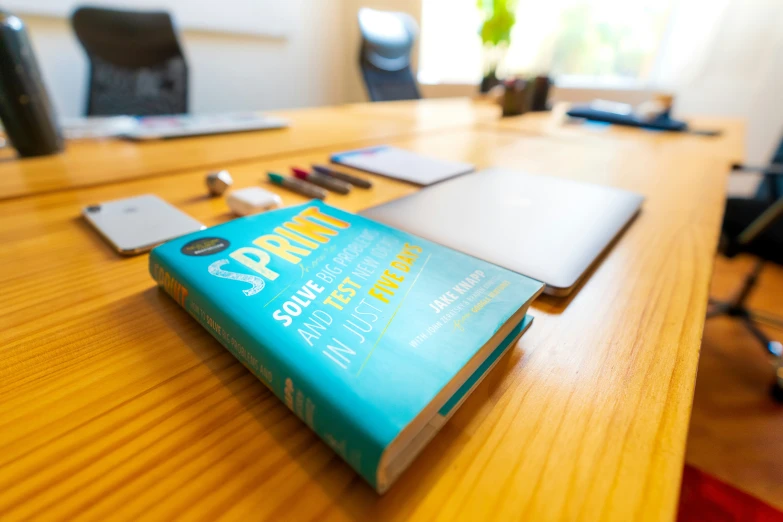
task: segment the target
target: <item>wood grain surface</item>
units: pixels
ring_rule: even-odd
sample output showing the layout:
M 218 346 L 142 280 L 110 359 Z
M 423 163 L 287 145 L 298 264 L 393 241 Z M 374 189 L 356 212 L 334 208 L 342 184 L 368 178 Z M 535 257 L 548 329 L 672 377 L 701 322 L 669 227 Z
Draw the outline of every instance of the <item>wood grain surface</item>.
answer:
M 723 157 L 732 162 L 742 162 L 744 158 L 744 149 L 745 127 L 741 121 L 736 119 L 705 116 L 686 117 L 690 129 L 699 130 L 721 130 L 720 135 L 712 137 L 689 133 L 655 131 L 568 118 L 566 112 L 570 105 L 564 101 L 555 105 L 552 111 L 535 113 L 499 119 L 478 119 L 477 124 L 501 130 L 536 134 L 567 140 L 584 142 L 592 138 L 601 139 L 640 141 L 660 151 L 675 151 L 685 154 L 706 154 Z
M 566 139 L 470 125 L 465 127 L 382 140 L 393 145 L 484 166 L 499 165 L 638 190 L 647 196 L 643 211 L 569 299 L 541 298 L 533 304 L 534 326 L 488 377 L 389 492 L 381 498 L 192 319 L 154 285 L 147 272 L 147 255 L 121 259 L 78 216 L 86 204 L 144 193 L 157 194 L 210 226 L 231 218 L 224 200 L 205 197 L 202 169 L 0 201 L 0 265 L 2 350 L 0 354 L 0 519 L 87 520 L 254 519 L 285 520 L 671 520 L 675 512 L 712 263 L 722 211 L 728 160 L 701 147 L 660 147 L 646 139 Z M 315 148 L 308 152 L 236 164 L 231 170 L 238 187 L 256 184 L 266 171 L 324 161 L 333 148 Z M 415 186 L 370 175 L 376 186 L 368 191 L 354 190 L 349 196 L 329 195 L 327 202 L 353 211 L 413 192 Z M 302 202 L 301 196 L 279 190 L 286 204 Z M 509 223 L 512 229 L 537 223 Z M 379 116 L 380 126 L 395 118 Z
M 354 148 L 383 139 L 468 126 L 478 122 L 498 119 L 500 112 L 497 107 L 484 103 L 473 104 L 466 99 L 399 103 L 360 104 L 276 112 L 270 114 L 288 119 L 291 123 L 290 128 L 184 139 L 138 143 L 118 139 L 70 141 L 64 153 L 48 157 L 17 159 L 8 150 L 0 160 L 0 199 L 114 182 L 175 172 L 191 168 L 200 168 L 206 171 L 225 168 L 240 162 L 262 158 L 270 158 L 339 144 L 344 148 Z

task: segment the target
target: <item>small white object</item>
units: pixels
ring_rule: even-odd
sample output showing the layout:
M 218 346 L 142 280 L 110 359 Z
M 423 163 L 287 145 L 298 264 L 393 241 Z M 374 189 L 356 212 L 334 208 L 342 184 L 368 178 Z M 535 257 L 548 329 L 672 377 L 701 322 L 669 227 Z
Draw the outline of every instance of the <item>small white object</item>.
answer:
M 631 115 L 633 112 L 633 107 L 629 104 L 599 99 L 597 99 L 590 102 L 590 108 L 599 111 L 607 112 L 623 116 Z
M 648 100 L 637 106 L 635 112 L 640 119 L 647 121 L 653 120 L 659 117 L 667 108 L 663 103 L 658 100 Z
M 236 190 L 230 193 L 227 198 L 227 203 L 230 209 L 238 215 L 243 216 L 254 214 L 278 208 L 282 206 L 282 200 L 278 195 L 258 187 L 250 187 L 242 189 Z

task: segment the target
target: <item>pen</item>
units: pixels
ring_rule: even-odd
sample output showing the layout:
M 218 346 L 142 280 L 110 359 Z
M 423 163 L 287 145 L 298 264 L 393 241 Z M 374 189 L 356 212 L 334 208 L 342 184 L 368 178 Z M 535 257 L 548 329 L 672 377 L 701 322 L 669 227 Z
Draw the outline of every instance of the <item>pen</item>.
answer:
M 343 181 L 315 172 L 309 172 L 303 169 L 295 167 L 291 167 L 295 177 L 320 186 L 329 190 L 342 194 L 348 194 L 350 191 L 351 185 Z
M 293 177 L 287 177 L 277 173 L 272 172 L 268 172 L 269 179 L 272 183 L 286 188 L 292 191 L 311 198 L 322 199 L 326 198 L 326 192 L 320 188 L 312 184 Z
M 368 189 L 372 187 L 372 183 L 365 179 L 354 176 L 334 170 L 329 167 L 322 165 L 312 165 L 313 170 L 321 174 L 333 177 L 334 178 L 343 181 L 360 188 Z

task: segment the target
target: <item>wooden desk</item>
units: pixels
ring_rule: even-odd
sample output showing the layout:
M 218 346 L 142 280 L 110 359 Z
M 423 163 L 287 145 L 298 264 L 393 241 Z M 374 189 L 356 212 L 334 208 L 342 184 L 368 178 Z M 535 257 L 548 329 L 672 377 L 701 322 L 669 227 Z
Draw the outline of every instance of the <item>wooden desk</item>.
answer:
M 617 141 L 637 141 L 659 149 L 676 150 L 684 154 L 702 154 L 725 157 L 729 162 L 744 162 L 744 147 L 745 127 L 743 121 L 733 118 L 724 118 L 704 116 L 696 116 L 686 118 L 691 128 L 705 130 L 719 129 L 723 132 L 718 136 L 705 136 L 688 133 L 678 133 L 638 129 L 630 127 L 567 118 L 566 114 L 569 104 L 560 103 L 555 105 L 552 111 L 526 114 L 522 116 L 490 119 L 484 118 L 477 121 L 478 126 L 513 132 L 517 132 L 547 136 L 564 140 L 575 140 L 584 142 L 590 139 L 609 139 Z
M 8 153 L 0 159 L 0 200 L 70 188 L 91 186 L 177 172 L 198 167 L 204 173 L 210 170 L 225 168 L 249 160 L 284 156 L 292 153 L 328 147 L 342 149 L 358 147 L 390 138 L 407 136 L 451 128 L 459 128 L 499 118 L 500 109 L 488 104 L 473 104 L 467 99 L 454 99 L 368 105 L 360 104 L 276 112 L 271 114 L 291 120 L 291 128 L 177 140 L 136 143 L 121 140 L 71 141 L 63 154 L 40 158 L 17 159 Z
M 6 250 L 0 261 L 0 327 L 5 345 L 0 354 L 0 519 L 169 519 L 174 518 L 303 520 L 450 519 L 485 520 L 672 520 L 675 511 L 709 280 L 722 210 L 727 163 L 723 158 L 671 148 L 662 151 L 643 140 L 566 140 L 487 129 L 464 129 L 385 140 L 403 147 L 485 165 L 496 164 L 635 189 L 648 196 L 642 213 L 569 300 L 541 298 L 532 307 L 536 322 L 512 353 L 506 356 L 385 497 L 379 497 L 185 312 L 155 288 L 147 272 L 147 257 L 119 258 L 78 217 L 79 209 L 87 203 L 153 191 L 209 225 L 229 219 L 224 200 L 204 198 L 202 169 L 0 202 L 0 242 Z M 353 211 L 417 190 L 404 183 L 374 177 L 375 189 L 346 196 L 329 195 L 328 202 Z M 253 184 L 267 170 L 324 160 L 328 149 L 236 165 L 232 172 L 239 186 Z M 280 191 L 287 204 L 303 201 L 298 195 Z
M 445 98 L 443 99 L 426 99 L 414 101 L 403 101 L 376 103 L 361 103 L 344 105 L 342 108 L 351 115 L 359 115 L 369 118 L 388 118 L 404 121 L 413 122 L 417 131 L 437 130 L 446 126 L 450 126 L 491 123 L 500 121 L 502 109 L 495 102 L 488 100 L 473 100 L 469 98 Z

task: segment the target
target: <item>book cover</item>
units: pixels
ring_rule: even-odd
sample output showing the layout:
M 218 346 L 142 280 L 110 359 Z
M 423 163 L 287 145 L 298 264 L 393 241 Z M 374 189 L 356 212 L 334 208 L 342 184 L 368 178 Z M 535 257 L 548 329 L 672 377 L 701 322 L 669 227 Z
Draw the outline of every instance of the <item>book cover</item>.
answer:
M 542 289 L 541 283 L 502 268 L 315 200 L 306 204 L 239 219 L 176 239 L 155 248 L 150 255 L 150 272 L 159 285 L 210 332 L 332 448 L 379 491 L 384 491 L 395 477 L 386 475 L 390 454 L 383 455 L 394 441 L 411 435 L 409 427 L 421 421 L 425 411 L 434 407 L 432 419 L 447 418 L 497 359 L 530 323 L 523 315 L 527 305 Z M 477 353 L 492 339 L 503 335 L 484 360 L 477 360 Z M 454 378 L 467 368 L 474 369 L 458 383 Z

